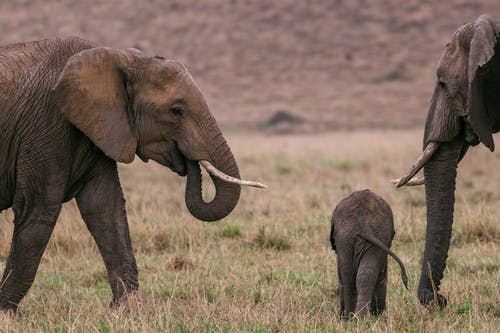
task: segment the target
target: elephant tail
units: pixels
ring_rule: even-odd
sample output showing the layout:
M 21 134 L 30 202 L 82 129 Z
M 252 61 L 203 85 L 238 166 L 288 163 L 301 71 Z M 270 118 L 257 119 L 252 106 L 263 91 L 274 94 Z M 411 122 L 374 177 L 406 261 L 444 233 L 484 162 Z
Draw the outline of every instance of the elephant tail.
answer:
M 409 289 L 408 286 L 408 279 L 405 267 L 403 263 L 396 254 L 385 245 L 379 240 L 374 237 L 372 237 L 364 235 L 359 235 L 363 238 L 377 246 L 382 249 L 392 257 L 399 264 L 401 271 L 401 277 L 404 284 L 407 290 Z

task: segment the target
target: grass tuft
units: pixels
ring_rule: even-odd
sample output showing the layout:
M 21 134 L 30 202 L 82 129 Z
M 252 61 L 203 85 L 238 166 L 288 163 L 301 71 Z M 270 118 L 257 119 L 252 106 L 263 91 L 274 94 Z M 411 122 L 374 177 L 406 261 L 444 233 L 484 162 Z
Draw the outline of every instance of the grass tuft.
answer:
M 169 262 L 168 267 L 173 270 L 183 270 L 188 269 L 193 267 L 193 263 L 187 258 L 182 254 L 175 254 L 170 258 Z
M 239 227 L 235 225 L 228 225 L 230 224 L 226 225 L 221 229 L 217 232 L 217 235 L 224 238 L 229 238 L 233 239 L 234 238 L 238 238 L 241 236 L 241 232 Z
M 252 242 L 256 247 L 264 249 L 272 249 L 278 251 L 282 251 L 291 249 L 291 244 L 289 240 L 285 237 L 281 235 L 275 234 L 269 234 L 265 232 L 265 227 L 260 227 L 257 233 L 253 238 Z

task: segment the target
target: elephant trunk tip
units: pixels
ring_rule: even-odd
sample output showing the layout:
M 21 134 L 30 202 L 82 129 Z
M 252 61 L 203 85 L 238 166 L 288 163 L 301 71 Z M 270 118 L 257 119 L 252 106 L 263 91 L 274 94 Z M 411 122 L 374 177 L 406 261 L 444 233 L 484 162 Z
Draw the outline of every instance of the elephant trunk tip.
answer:
M 202 183 L 200 166 L 198 161 L 193 161 L 189 160 L 187 164 L 187 177 L 185 199 L 186 205 L 190 213 L 197 219 L 207 222 L 211 222 L 219 220 L 227 216 L 235 207 L 239 199 L 241 187 L 233 183 L 225 182 L 210 174 L 215 187 L 215 197 L 209 202 L 204 201 L 202 195 Z M 233 159 L 230 166 L 223 166 L 223 170 L 230 170 L 227 172 L 238 178 L 239 176 L 238 170 Z

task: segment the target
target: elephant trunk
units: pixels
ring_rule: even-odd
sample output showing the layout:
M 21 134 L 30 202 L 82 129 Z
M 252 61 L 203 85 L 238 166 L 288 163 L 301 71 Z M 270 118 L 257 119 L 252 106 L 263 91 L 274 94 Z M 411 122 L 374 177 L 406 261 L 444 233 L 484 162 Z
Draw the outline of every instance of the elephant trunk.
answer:
M 458 159 L 465 143 L 461 139 L 447 143 L 443 143 L 435 153 L 431 160 L 424 167 L 427 213 L 426 242 L 421 275 L 418 290 L 418 295 L 421 302 L 427 304 L 438 301 L 440 305 L 446 305 L 446 300 L 437 294 L 446 264 L 447 254 L 449 248 L 452 228 L 455 196 L 454 196 Z
M 214 199 L 210 202 L 205 202 L 202 197 L 202 180 L 200 167 L 198 161 L 193 161 L 189 160 L 187 164 L 187 179 L 185 195 L 185 199 L 186 205 L 189 211 L 194 217 L 207 222 L 215 221 L 223 218 L 229 214 L 234 208 L 239 200 L 240 192 L 240 185 L 225 181 L 210 174 L 215 187 L 216 193 Z M 212 164 L 221 172 L 231 177 L 240 178 L 238 167 L 233 155 L 223 136 L 219 133 L 216 137 L 216 142 L 212 141 L 213 150 L 209 153 Z

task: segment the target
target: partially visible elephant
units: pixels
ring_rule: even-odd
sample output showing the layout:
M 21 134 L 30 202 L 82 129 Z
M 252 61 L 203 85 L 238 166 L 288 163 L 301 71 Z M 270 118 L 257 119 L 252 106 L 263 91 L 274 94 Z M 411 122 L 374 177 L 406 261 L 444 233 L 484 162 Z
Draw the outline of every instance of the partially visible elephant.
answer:
M 402 281 L 407 289 L 407 277 L 405 267 L 399 258 L 389 249 L 394 236 L 393 216 L 391 208 L 385 201 L 370 190 L 355 191 L 340 201 L 334 210 L 331 222 L 330 242 L 337 255 L 338 278 L 341 316 L 347 319 L 351 314 L 362 315 L 372 314 L 377 315 L 383 312 L 386 306 L 387 262 L 387 254 L 391 255 L 400 266 Z
M 438 291 L 445 267 L 450 241 L 453 221 L 455 184 L 458 164 L 470 146 L 474 146 L 481 142 L 493 152 L 494 148 L 493 133 L 500 131 L 500 23 L 483 14 L 473 23 L 466 24 L 457 29 L 450 41 L 446 45 L 438 65 L 436 84 L 427 116 L 423 141 L 423 154 L 412 166 L 404 177 L 393 181 L 399 186 L 425 184 L 427 215 L 426 241 L 418 292 L 418 297 L 421 303 L 426 304 L 437 302 L 441 307 L 447 304 L 446 298 L 434 291 Z M 424 168 L 424 177 L 413 178 L 421 168 Z
M 122 50 L 105 47 L 77 38 L 43 40 L 0 47 L 0 211 L 12 207 L 14 212 L 14 232 L 10 252 L 0 287 L 0 309 L 15 311 L 32 284 L 41 258 L 57 219 L 63 202 L 76 198 L 80 212 L 103 257 L 112 291 L 114 304 L 138 287 L 137 267 L 131 246 L 124 199 L 118 176 L 116 162 L 131 163 L 136 154 L 144 161 L 152 159 L 182 176 L 187 175 L 185 202 L 191 214 L 204 221 L 215 221 L 228 215 L 238 202 L 241 184 L 260 185 L 239 180 L 238 166 L 197 85 L 184 66 L 175 61 L 146 56 L 136 49 Z M 206 203 L 202 198 L 200 166 L 198 162 L 207 168 L 215 184 L 216 195 L 212 202 Z

